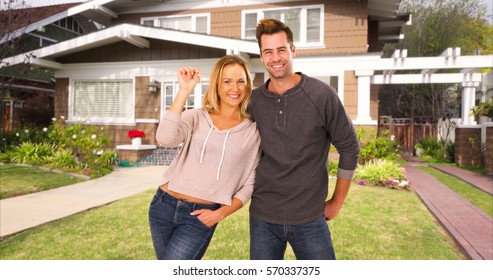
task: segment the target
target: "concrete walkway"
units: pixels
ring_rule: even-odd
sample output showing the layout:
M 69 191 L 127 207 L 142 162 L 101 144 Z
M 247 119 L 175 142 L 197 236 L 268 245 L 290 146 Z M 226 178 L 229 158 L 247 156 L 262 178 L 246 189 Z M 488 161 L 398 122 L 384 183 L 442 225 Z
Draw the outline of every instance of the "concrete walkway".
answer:
M 441 183 L 432 176 L 415 166 L 424 164 L 412 159 L 402 166 L 406 169 L 406 174 L 413 188 L 424 203 L 431 212 L 455 240 L 458 245 L 468 257 L 473 260 L 493 260 L 493 218 L 481 210 L 464 199 L 454 191 Z M 473 185 L 478 186 L 482 189 L 490 187 L 482 183 L 490 184 L 486 176 L 467 176 L 463 175 L 461 179 Z M 461 168 L 450 166 L 446 169 L 453 174 L 464 174 Z
M 100 178 L 68 186 L 7 199 L 0 200 L 0 238 L 5 237 L 54 220 L 60 219 L 85 210 L 105 205 L 126 197 L 151 189 L 157 189 L 159 179 L 166 166 L 149 166 L 147 167 L 136 167 L 130 168 L 116 167 L 114 171 L 110 174 Z

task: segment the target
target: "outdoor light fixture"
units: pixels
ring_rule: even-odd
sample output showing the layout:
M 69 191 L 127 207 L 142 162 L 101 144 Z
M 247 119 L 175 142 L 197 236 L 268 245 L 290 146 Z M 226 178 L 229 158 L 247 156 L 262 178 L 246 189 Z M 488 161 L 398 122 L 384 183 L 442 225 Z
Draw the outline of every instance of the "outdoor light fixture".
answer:
M 149 92 L 152 93 L 157 93 L 159 90 L 159 84 L 156 80 L 152 80 L 148 85 Z

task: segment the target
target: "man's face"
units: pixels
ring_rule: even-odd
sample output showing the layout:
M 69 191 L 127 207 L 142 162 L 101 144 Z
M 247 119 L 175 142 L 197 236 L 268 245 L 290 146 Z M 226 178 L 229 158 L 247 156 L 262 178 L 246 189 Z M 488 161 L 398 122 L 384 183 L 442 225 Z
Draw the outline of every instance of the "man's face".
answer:
M 292 66 L 293 60 L 296 51 L 295 46 L 288 43 L 287 37 L 285 32 L 281 32 L 270 35 L 265 34 L 261 36 L 261 51 L 260 58 L 270 75 L 271 79 L 281 79 L 293 73 Z

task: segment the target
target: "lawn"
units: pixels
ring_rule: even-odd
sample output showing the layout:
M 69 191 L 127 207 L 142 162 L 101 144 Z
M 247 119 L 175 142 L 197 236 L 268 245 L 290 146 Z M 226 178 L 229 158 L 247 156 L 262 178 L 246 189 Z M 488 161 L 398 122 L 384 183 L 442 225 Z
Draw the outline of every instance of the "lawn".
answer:
M 3 199 L 20 195 L 37 192 L 80 182 L 87 180 L 79 177 L 67 174 L 57 173 L 41 169 L 26 166 L 8 165 L 0 165 L 0 175 L 1 179 L 0 184 L 0 199 Z
M 339 216 L 329 223 L 332 233 L 338 259 L 349 260 L 420 260 L 433 259 L 437 260 L 466 259 L 456 248 L 453 241 L 439 225 L 414 193 L 353 184 L 347 201 Z M 145 260 L 154 258 L 147 221 L 148 204 L 155 191 L 147 191 L 109 205 L 79 214 L 25 231 L 0 242 L 0 259 L 6 260 L 49 259 L 61 260 L 72 259 L 87 260 L 108 259 L 112 260 L 129 259 Z M 245 207 L 219 224 L 219 226 L 204 259 L 228 260 L 249 259 L 248 207 Z M 288 248 L 286 259 L 295 259 L 292 251 Z

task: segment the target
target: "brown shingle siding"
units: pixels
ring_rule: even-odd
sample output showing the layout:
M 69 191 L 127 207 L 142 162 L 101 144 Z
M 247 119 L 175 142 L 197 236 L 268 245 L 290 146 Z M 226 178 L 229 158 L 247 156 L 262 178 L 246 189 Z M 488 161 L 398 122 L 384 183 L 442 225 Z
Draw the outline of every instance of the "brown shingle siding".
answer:
M 324 40 L 325 48 L 317 49 L 298 49 L 298 55 L 303 56 L 317 55 L 338 54 L 367 53 L 368 38 L 367 1 L 359 1 L 331 0 L 333 1 L 297 1 L 274 4 L 267 4 L 229 7 L 209 9 L 187 10 L 171 12 L 140 14 L 128 14 L 121 15 L 118 19 L 113 21 L 113 25 L 125 22 L 140 24 L 141 17 L 148 17 L 178 15 L 185 15 L 206 13 L 210 13 L 210 31 L 211 35 L 222 36 L 234 38 L 241 38 L 241 20 L 242 10 L 251 10 L 290 7 L 315 5 L 324 4 Z

